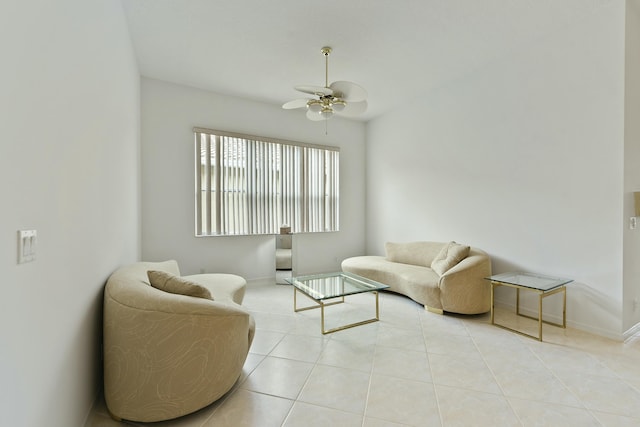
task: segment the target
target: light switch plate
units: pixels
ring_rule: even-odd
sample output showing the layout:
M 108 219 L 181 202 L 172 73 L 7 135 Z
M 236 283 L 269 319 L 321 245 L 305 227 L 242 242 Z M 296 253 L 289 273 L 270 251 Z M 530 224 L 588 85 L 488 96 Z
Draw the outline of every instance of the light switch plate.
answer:
M 18 230 L 18 264 L 29 262 L 35 261 L 37 239 L 37 230 Z

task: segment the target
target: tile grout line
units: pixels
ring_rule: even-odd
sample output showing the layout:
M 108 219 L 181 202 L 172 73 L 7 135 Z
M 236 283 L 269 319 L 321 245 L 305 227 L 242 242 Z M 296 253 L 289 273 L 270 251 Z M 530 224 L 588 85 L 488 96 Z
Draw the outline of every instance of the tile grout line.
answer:
M 436 386 L 434 382 L 434 378 L 433 371 L 429 357 L 429 352 L 427 344 L 427 338 L 425 332 L 424 323 L 422 322 L 422 318 L 420 318 L 420 326 L 422 334 L 425 350 L 426 359 L 429 366 L 429 372 L 434 393 L 437 408 L 441 426 L 444 426 L 444 420 L 440 402 L 440 398 Z
M 487 362 L 485 355 L 481 350 L 477 343 L 476 339 L 467 326 L 466 322 L 464 322 L 465 328 L 469 334 L 474 346 L 480 355 L 483 362 L 491 374 L 496 384 L 499 388 L 501 392 L 501 396 L 505 401 L 515 417 L 517 419 L 521 426 L 524 426 L 524 423 L 520 416 L 513 406 L 503 387 L 498 380 L 493 369 L 491 367 Z

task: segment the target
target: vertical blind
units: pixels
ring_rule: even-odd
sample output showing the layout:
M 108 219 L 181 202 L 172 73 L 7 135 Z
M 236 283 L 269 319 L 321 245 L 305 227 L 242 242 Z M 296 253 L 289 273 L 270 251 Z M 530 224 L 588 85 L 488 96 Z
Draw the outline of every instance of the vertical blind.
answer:
M 290 226 L 293 233 L 339 231 L 339 148 L 326 147 L 197 128 L 194 131 L 195 147 L 195 232 L 197 236 L 269 234 L 277 234 L 282 225 Z

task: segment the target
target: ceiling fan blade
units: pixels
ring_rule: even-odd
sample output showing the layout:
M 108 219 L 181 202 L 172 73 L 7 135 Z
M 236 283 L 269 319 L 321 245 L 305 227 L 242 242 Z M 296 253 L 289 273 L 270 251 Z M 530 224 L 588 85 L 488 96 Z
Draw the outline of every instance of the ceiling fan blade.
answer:
M 321 121 L 326 119 L 322 116 L 322 115 L 317 112 L 311 111 L 313 110 L 308 110 L 306 114 L 306 115 L 309 120 L 316 121 Z
M 305 93 L 319 96 L 328 95 L 333 95 L 333 90 L 329 88 L 320 86 L 302 85 L 300 86 L 295 86 L 295 90 Z
M 284 109 L 293 109 L 302 108 L 307 106 L 308 99 L 296 99 L 283 104 L 282 107 Z
M 335 113 L 347 117 L 354 117 L 365 112 L 367 109 L 368 105 L 367 101 L 362 101 L 358 102 L 348 102 L 344 109 L 341 111 Z
M 334 95 L 345 100 L 349 102 L 359 102 L 363 101 L 367 99 L 367 91 L 360 86 L 352 82 L 346 81 L 336 81 L 331 84 L 330 87 L 333 91 Z

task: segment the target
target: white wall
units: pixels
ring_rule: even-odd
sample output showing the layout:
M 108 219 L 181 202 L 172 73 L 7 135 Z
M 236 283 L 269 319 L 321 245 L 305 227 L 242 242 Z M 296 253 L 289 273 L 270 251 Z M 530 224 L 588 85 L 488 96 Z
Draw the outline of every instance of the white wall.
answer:
M 626 29 L 625 94 L 624 197 L 624 223 L 628 225 L 631 216 L 635 215 L 633 192 L 640 191 L 640 0 L 627 0 L 625 31 Z M 640 228 L 632 230 L 627 226 L 624 233 L 624 266 L 623 331 L 629 330 L 640 322 Z
M 139 78 L 120 2 L 102 0 L 16 1 L 4 2 L 0 16 L 0 38 L 3 42 L 0 72 L 0 268 L 2 275 L 0 308 L 0 425 L 28 427 L 55 426 L 82 426 L 101 385 L 101 310 L 103 286 L 108 275 L 121 264 L 136 261 L 139 251 L 138 177 L 139 99 Z M 37 258 L 35 262 L 17 265 L 17 232 L 21 229 L 36 229 L 38 233 Z
M 275 240 L 273 236 L 213 237 L 194 238 L 194 170 L 193 127 L 201 127 L 304 142 L 337 146 L 341 147 L 340 218 L 340 232 L 296 235 L 296 273 L 301 274 L 339 269 L 339 261 L 353 253 L 364 253 L 364 127 L 362 123 L 334 118 L 328 122 L 328 134 L 325 134 L 324 122 L 310 122 L 301 111 L 286 111 L 277 106 L 225 96 L 187 87 L 145 78 L 142 82 L 141 100 L 142 122 L 142 257 L 146 260 L 178 259 L 182 274 L 192 274 L 202 272 L 224 272 L 242 275 L 247 279 L 275 277 Z
M 384 241 L 434 240 L 463 242 L 484 249 L 492 256 L 494 271 L 521 270 L 575 278 L 568 291 L 568 321 L 571 326 L 614 337 L 621 337 L 623 203 L 624 4 L 617 2 L 558 31 L 491 62 L 460 79 L 420 97 L 414 103 L 370 122 L 367 127 L 367 253 L 382 254 Z M 558 301 L 544 301 L 549 313 L 558 313 Z

